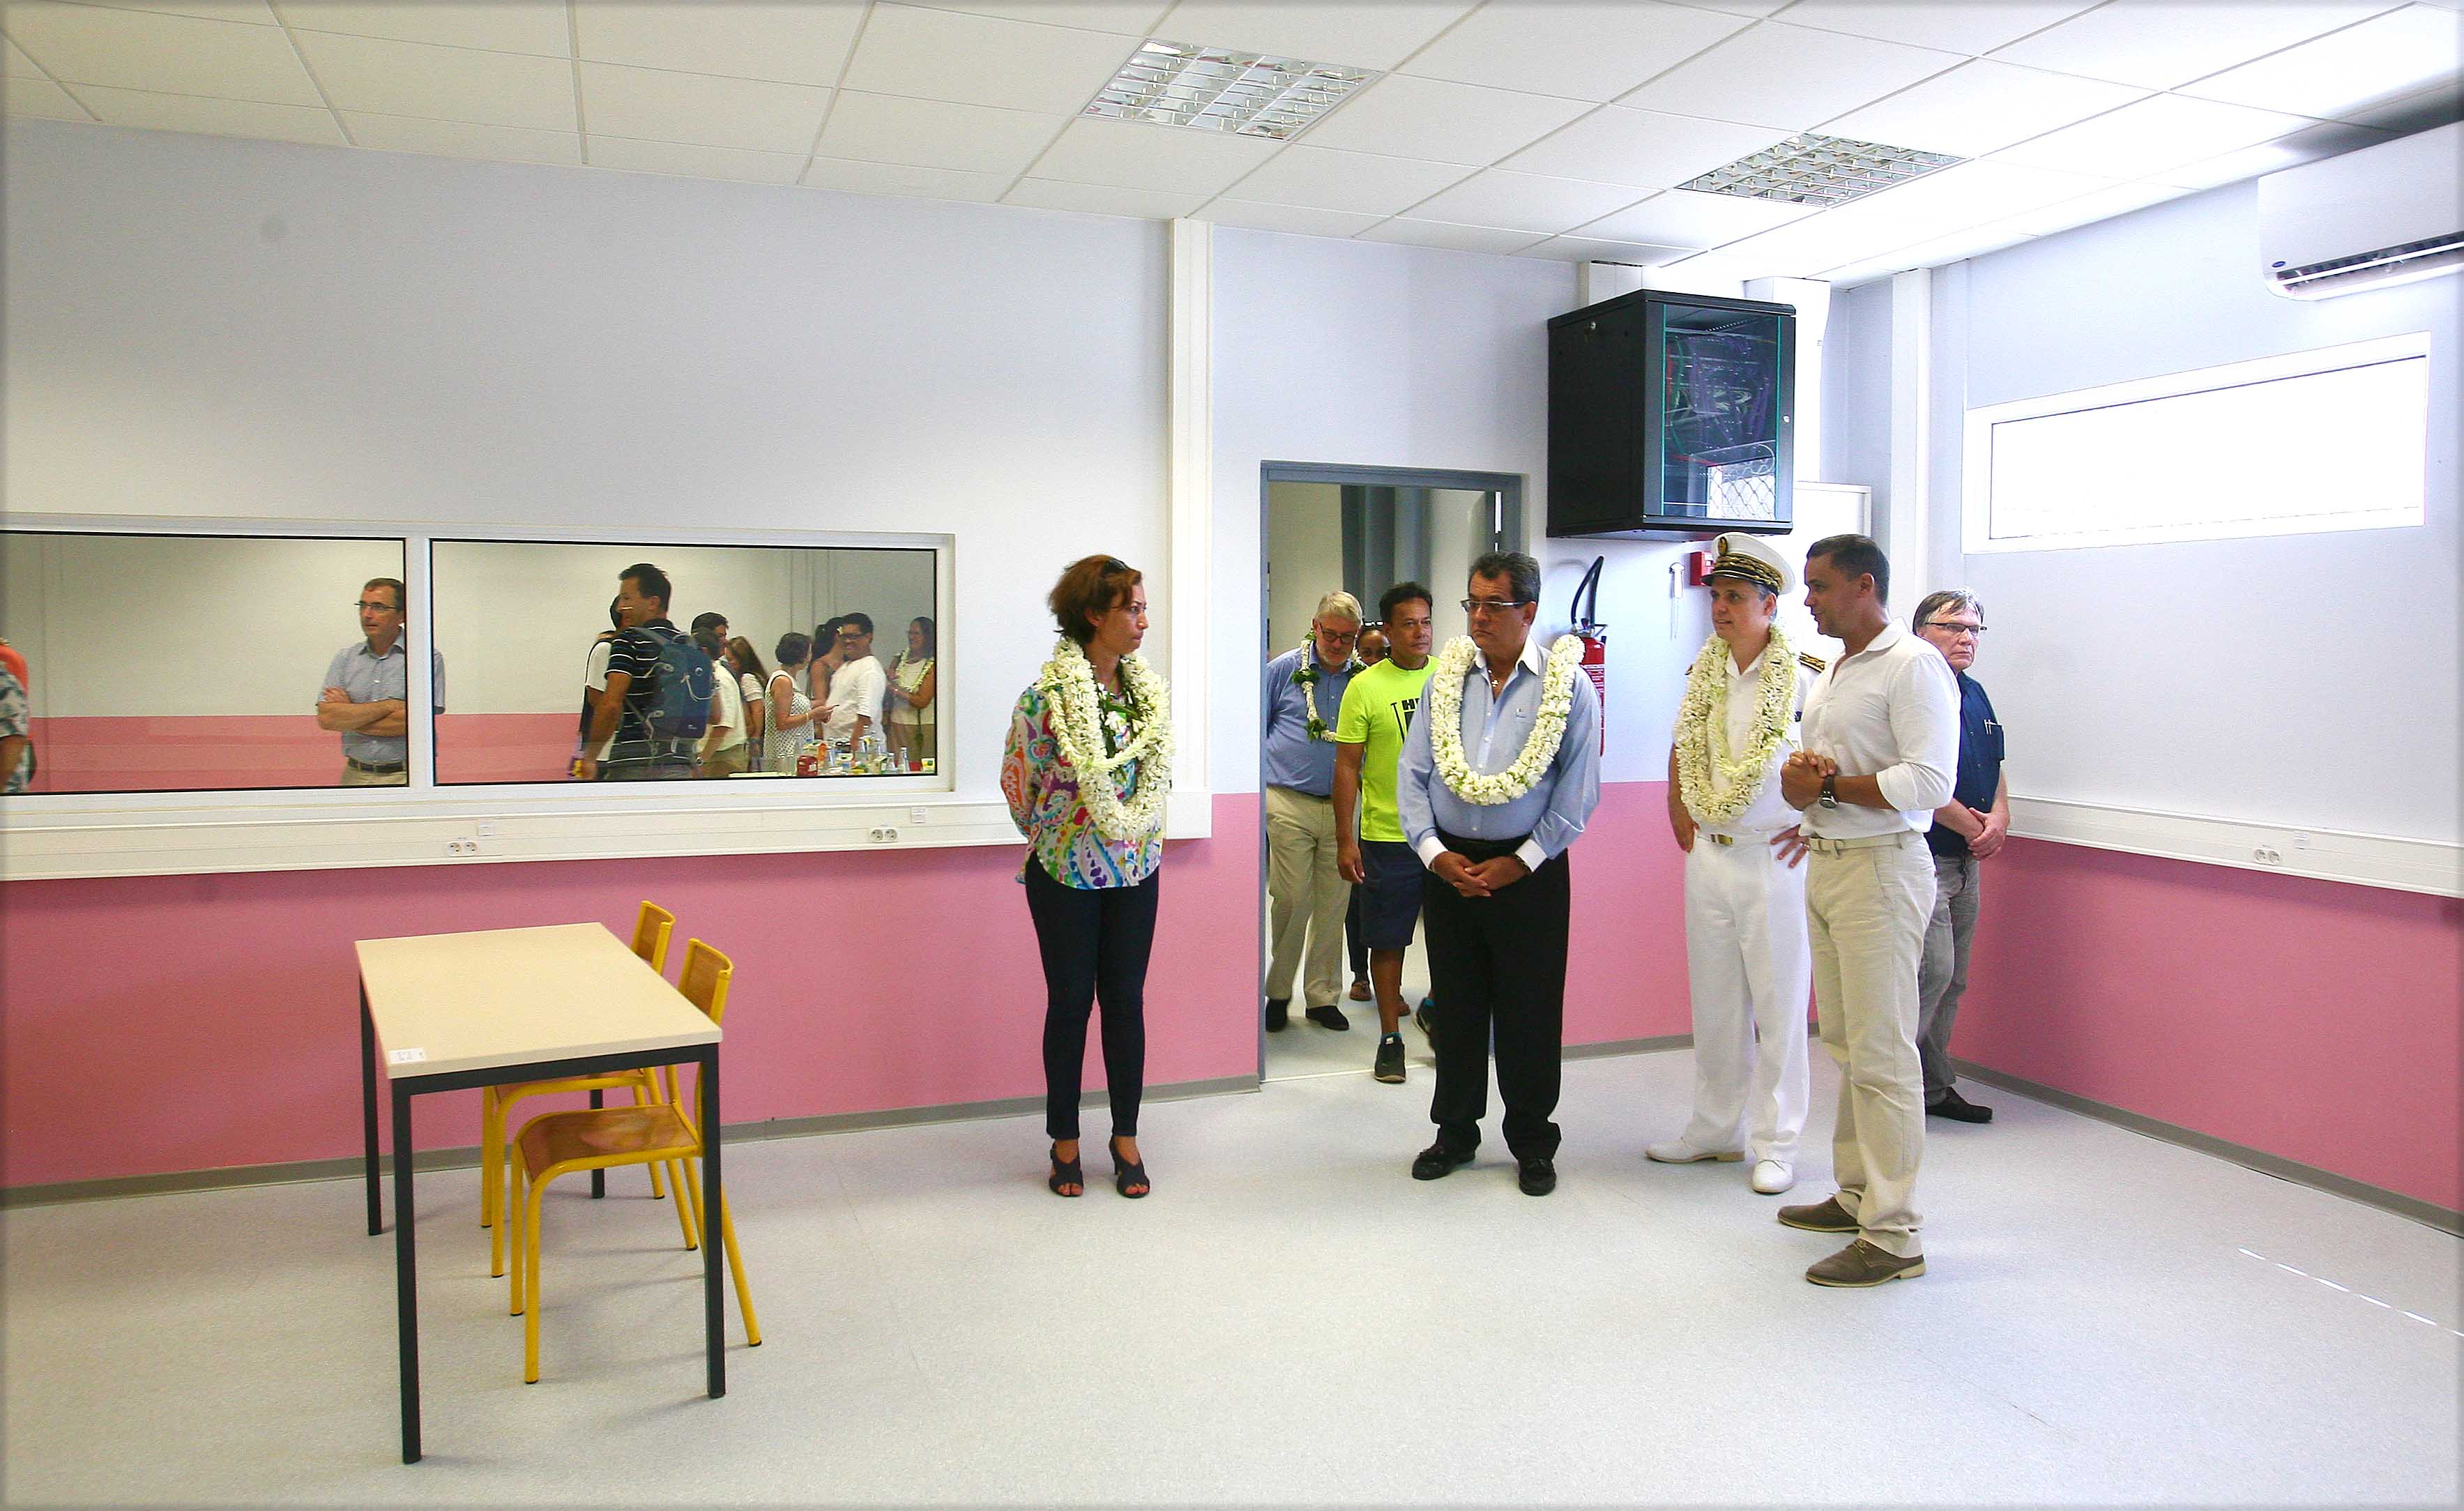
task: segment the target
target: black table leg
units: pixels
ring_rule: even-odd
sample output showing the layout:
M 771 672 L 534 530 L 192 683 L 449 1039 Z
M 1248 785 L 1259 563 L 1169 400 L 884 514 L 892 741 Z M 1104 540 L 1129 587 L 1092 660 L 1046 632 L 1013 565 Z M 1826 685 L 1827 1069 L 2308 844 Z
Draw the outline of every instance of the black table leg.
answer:
M 595 1199 L 604 1197 L 605 1193 L 605 1172 L 604 1169 L 595 1169 L 590 1172 L 590 1194 Z M 595 1110 L 604 1106 L 604 1092 L 594 1088 L 589 1093 L 589 1106 Z
M 360 990 L 361 1063 L 363 1089 L 364 1172 L 368 1232 L 373 1237 L 383 1232 L 379 1176 L 378 1115 L 376 1094 L 376 1045 L 372 1018 L 363 983 Z
M 723 1270 L 725 1246 L 721 1238 L 724 1212 L 720 1151 L 720 1102 L 717 1047 L 711 1044 L 697 1053 L 704 1195 L 704 1208 L 701 1234 L 705 1264 L 704 1287 L 708 1392 L 713 1399 L 726 1394 L 723 1325 Z
M 421 1459 L 417 1323 L 415 1279 L 412 1137 L 410 1129 L 410 1089 L 398 1081 L 392 1086 L 392 1159 L 396 1244 L 402 1442 L 404 1463 L 413 1463 Z

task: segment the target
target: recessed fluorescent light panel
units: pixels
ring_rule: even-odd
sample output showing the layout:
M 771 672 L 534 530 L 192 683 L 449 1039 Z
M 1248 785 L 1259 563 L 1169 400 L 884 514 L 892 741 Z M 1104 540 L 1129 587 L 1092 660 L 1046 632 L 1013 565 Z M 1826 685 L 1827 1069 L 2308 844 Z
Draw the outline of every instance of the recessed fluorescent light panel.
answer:
M 1149 39 L 1081 114 L 1091 117 L 1206 130 L 1282 141 L 1296 135 L 1373 77 L 1366 72 L 1232 50 Z
M 1967 160 L 1940 153 L 1805 133 L 1744 157 L 1677 186 L 1688 190 L 1827 208 L 1844 204 Z

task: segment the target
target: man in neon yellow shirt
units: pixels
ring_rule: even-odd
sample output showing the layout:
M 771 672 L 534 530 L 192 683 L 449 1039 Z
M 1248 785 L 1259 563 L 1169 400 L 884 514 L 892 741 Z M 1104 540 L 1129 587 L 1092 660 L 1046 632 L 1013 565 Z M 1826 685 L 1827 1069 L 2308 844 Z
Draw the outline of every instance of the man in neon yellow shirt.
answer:
M 1344 877 L 1362 889 L 1364 930 L 1381 1025 L 1373 1074 L 1380 1083 L 1400 1084 L 1406 1079 L 1401 1033 L 1401 966 L 1418 921 L 1424 866 L 1407 841 L 1397 810 L 1397 773 L 1403 741 L 1432 670 L 1433 600 L 1427 587 L 1407 581 L 1387 590 L 1378 605 L 1391 646 L 1389 658 L 1357 673 L 1346 689 L 1335 729 L 1336 758 L 1333 794 L 1339 867 Z

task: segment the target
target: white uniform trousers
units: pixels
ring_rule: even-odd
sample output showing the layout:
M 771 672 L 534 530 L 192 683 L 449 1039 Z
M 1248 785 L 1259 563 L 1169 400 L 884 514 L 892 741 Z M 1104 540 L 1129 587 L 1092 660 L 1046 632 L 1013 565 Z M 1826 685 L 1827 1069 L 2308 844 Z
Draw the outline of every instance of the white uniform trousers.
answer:
M 1805 903 L 1805 870 L 1784 864 L 1763 835 L 1740 834 L 1723 845 L 1708 831 L 1699 831 L 1684 864 L 1686 945 L 1696 1068 L 1694 1111 L 1682 1139 L 1695 1148 L 1722 1152 L 1747 1147 L 1752 1158 L 1793 1165 L 1809 1102 L 1809 1054 L 1806 1022 L 1812 970 Z
M 1839 1205 L 1858 1216 L 1860 1237 L 1900 1258 L 1922 1253 L 1912 1194 L 1925 1139 L 1923 1082 L 1917 1047 L 1919 965 L 1935 895 L 1931 855 L 1920 833 L 1903 830 L 1894 837 L 1849 841 L 1845 849 L 1817 848 L 1808 859 L 1807 899 L 1820 1038 L 1843 1073 L 1833 1149 Z

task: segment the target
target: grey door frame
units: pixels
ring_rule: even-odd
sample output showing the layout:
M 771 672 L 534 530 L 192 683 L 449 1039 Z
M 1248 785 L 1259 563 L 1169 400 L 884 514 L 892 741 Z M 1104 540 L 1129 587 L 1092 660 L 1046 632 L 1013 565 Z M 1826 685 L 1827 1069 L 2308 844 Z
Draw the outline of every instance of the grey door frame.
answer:
M 1490 493 L 1497 500 L 1496 537 L 1511 549 L 1528 551 L 1523 474 L 1455 470 L 1268 461 L 1261 464 L 1258 555 L 1261 573 L 1258 668 L 1275 654 L 1267 614 L 1267 597 L 1271 515 L 1268 493 L 1275 483 L 1312 483 L 1344 486 L 1437 489 Z M 1265 926 L 1267 858 L 1264 810 L 1265 776 L 1262 730 L 1257 754 L 1257 790 L 1261 799 L 1257 842 L 1260 914 L 1253 953 L 1258 976 L 1251 999 L 1257 1047 L 1258 1081 L 1264 1085 L 1265 1046 L 1263 1012 L 1266 947 Z

